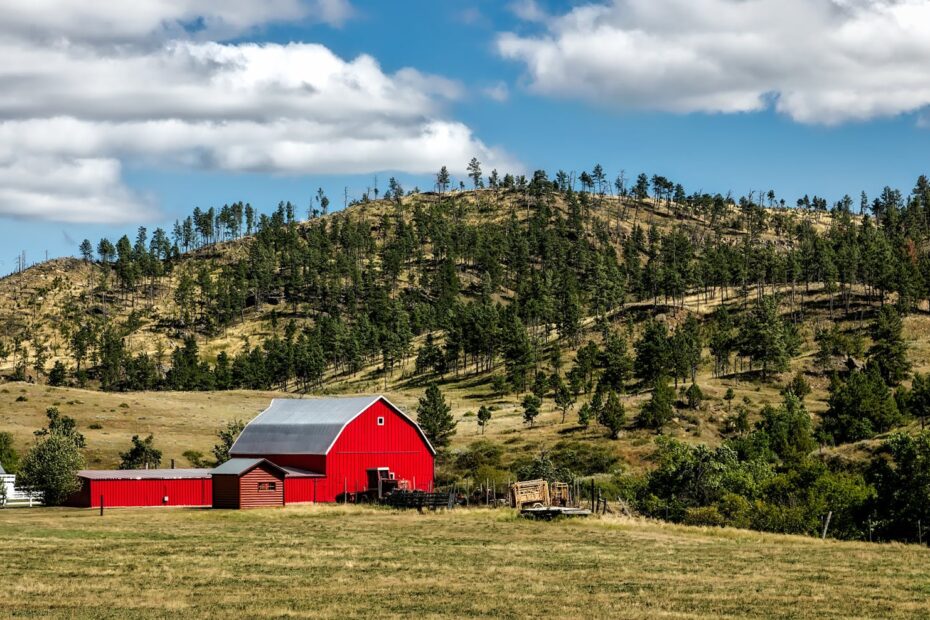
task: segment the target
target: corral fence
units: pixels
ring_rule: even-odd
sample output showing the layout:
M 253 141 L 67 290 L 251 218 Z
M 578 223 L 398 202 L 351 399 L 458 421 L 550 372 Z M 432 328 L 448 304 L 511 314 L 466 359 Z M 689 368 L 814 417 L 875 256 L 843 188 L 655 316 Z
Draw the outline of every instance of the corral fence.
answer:
M 6 474 L 7 475 L 0 475 L 0 483 L 5 491 L 0 492 L 0 508 L 13 507 L 26 507 L 39 506 L 43 505 L 41 494 L 37 493 L 30 493 L 17 489 L 15 485 L 15 476 Z

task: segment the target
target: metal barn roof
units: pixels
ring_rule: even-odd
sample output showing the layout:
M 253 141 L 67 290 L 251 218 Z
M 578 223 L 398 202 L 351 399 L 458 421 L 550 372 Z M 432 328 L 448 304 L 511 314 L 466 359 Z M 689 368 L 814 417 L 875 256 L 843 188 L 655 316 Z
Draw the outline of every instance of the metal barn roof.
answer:
M 231 458 L 211 471 L 213 475 L 240 475 L 266 460 L 262 458 Z
M 212 470 L 208 469 L 150 469 L 146 470 L 82 470 L 77 473 L 78 477 L 93 480 L 117 480 L 176 479 L 209 478 Z
M 361 396 L 355 397 L 295 399 L 274 399 L 269 407 L 247 425 L 231 449 L 230 454 L 259 454 L 276 455 L 299 454 L 327 454 L 345 427 L 359 415 L 380 400 L 384 400 L 389 406 L 406 418 L 404 414 L 382 396 Z M 433 453 L 432 447 L 420 428 L 411 420 L 407 418 L 415 427 Z
M 236 475 L 240 476 L 262 463 L 267 463 L 273 468 L 283 472 L 287 477 L 310 478 L 321 478 L 326 477 L 321 474 L 307 470 L 292 467 L 280 466 L 264 458 L 232 458 L 211 471 L 215 475 Z

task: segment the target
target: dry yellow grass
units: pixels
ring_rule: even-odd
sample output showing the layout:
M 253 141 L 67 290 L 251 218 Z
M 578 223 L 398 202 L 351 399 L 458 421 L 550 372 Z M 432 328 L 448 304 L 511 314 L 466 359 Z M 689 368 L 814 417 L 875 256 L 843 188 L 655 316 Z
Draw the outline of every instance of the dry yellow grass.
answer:
M 917 618 L 930 616 L 930 551 L 918 546 L 848 543 L 729 530 L 689 528 L 608 518 L 540 523 L 518 520 L 510 510 L 467 510 L 421 515 L 368 508 L 313 506 L 239 512 L 175 509 L 110 510 L 103 519 L 92 511 L 57 509 L 0 511 L 0 564 L 3 568 L 0 608 L 9 617 L 129 618 L 184 617 L 524 617 L 528 616 L 634 618 Z

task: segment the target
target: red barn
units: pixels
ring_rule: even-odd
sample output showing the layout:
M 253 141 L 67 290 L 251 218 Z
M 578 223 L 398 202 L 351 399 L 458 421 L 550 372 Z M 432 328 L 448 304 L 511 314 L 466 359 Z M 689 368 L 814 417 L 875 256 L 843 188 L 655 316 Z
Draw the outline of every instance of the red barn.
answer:
M 236 459 L 266 459 L 286 471 L 284 501 L 288 503 L 337 501 L 341 496 L 367 490 L 372 486 L 370 472 L 376 471 L 410 489 L 432 490 L 435 451 L 419 426 L 383 396 L 341 398 L 275 399 L 268 408 L 247 425 L 231 449 L 230 456 Z
M 69 499 L 68 506 L 99 508 L 102 499 L 105 507 L 165 506 L 210 506 L 212 502 L 211 469 L 154 469 L 150 470 L 118 470 L 108 471 L 86 470 L 77 473 L 82 488 Z

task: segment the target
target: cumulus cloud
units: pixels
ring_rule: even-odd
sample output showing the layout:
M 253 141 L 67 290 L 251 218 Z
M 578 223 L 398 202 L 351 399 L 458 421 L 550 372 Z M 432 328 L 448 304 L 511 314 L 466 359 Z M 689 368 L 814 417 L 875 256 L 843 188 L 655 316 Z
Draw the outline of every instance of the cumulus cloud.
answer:
M 92 0 L 4 0 L 0 9 L 0 33 L 40 40 L 64 39 L 82 42 L 133 42 L 185 35 L 194 35 L 202 38 L 223 39 L 244 33 L 254 28 L 277 22 L 300 20 L 340 25 L 352 15 L 353 9 L 348 0 L 225 0 L 134 0 L 123 2 L 103 2 Z
M 463 87 L 454 81 L 407 68 L 388 74 L 371 55 L 345 60 L 322 45 L 305 43 L 277 44 L 227 43 L 180 35 L 172 26 L 199 13 L 206 29 L 242 30 L 319 6 L 328 20 L 346 19 L 344 0 L 229 2 L 222 15 L 209 14 L 208 3 L 195 0 L 139 0 L 137 15 L 110 14 L 87 2 L 61 3 L 62 15 L 41 22 L 46 39 L 32 28 L 11 28 L 7 18 L 24 20 L 32 6 L 58 2 L 14 2 L 0 11 L 0 134 L 0 215 L 82 222 L 121 222 L 135 220 L 152 210 L 152 203 L 125 187 L 121 172 L 125 163 L 198 169 L 286 174 L 363 173 L 391 170 L 425 174 L 444 164 L 461 167 L 473 156 L 500 167 L 511 165 L 505 154 L 480 142 L 466 125 L 444 117 L 444 104 L 461 96 Z M 68 31 L 78 11 L 90 24 L 81 33 Z M 106 28 L 106 18 L 120 23 Z
M 531 35 L 501 34 L 496 42 L 500 55 L 525 64 L 530 89 L 545 95 L 584 99 L 609 107 L 658 110 L 674 112 L 734 113 L 759 111 L 772 107 L 798 122 L 829 125 L 915 112 L 930 103 L 930 0 L 614 0 L 610 3 L 586 4 L 546 21 L 543 32 Z

